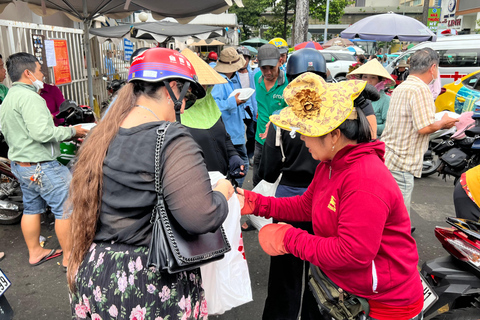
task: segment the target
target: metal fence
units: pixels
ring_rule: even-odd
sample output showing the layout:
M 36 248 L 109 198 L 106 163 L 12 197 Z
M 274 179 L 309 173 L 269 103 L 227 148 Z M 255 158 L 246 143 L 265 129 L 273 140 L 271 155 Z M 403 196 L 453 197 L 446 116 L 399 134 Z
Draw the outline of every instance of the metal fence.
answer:
M 20 52 L 35 54 L 33 35 L 43 35 L 45 40 L 64 39 L 67 44 L 70 70 L 71 74 L 71 83 L 58 85 L 65 98 L 76 101 L 79 105 L 88 105 L 87 72 L 83 41 L 83 29 L 68 28 L 5 20 L 0 20 L 0 52 L 5 62 L 9 55 Z M 127 79 L 129 62 L 124 60 L 124 48 L 121 40 L 99 42 L 97 36 L 90 39 L 93 73 L 93 94 L 98 108 L 102 102 L 108 99 L 107 84 L 105 77 L 108 73 L 105 64 L 108 50 L 113 51 L 112 63 L 115 70 L 114 76 L 110 76 L 108 80 L 115 79 Z M 133 40 L 133 51 L 137 48 L 155 46 L 155 41 Z M 51 83 L 55 82 L 53 68 L 49 67 L 47 72 Z M 13 85 L 8 77 L 3 83 L 8 87 Z
M 33 23 L 29 23 L 5 20 L 0 20 L 0 51 L 5 61 L 9 55 L 20 52 L 27 52 L 35 55 L 34 45 L 32 38 L 33 35 L 43 35 L 45 40 L 56 39 L 65 39 L 67 43 L 71 76 L 71 83 L 58 86 L 62 92 L 65 98 L 77 101 L 80 104 L 88 104 L 87 81 L 87 76 L 84 59 L 84 53 L 82 37 L 83 37 L 83 30 L 53 26 L 41 25 Z M 49 76 L 53 83 L 53 72 L 52 68 L 48 68 Z M 10 88 L 11 82 L 8 76 L 4 83 Z

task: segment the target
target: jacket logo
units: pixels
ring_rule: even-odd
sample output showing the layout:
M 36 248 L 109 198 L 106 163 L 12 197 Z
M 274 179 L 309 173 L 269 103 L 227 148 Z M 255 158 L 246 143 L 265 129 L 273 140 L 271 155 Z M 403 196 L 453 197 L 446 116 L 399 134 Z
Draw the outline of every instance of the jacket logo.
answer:
M 278 94 L 274 94 L 273 97 L 273 99 L 284 99 L 283 96 L 283 95 Z
M 334 196 L 331 196 L 330 203 L 329 201 L 328 208 L 331 210 L 335 212 L 336 212 L 336 200 Z

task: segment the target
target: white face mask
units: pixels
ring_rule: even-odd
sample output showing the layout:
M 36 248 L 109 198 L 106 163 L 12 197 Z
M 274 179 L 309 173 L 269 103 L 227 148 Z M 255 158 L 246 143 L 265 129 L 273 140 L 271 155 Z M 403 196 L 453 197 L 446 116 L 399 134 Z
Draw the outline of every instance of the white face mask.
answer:
M 36 89 L 38 91 L 44 88 L 44 83 L 36 78 L 33 74 L 32 75 L 35 79 L 35 81 L 33 81 L 30 79 L 32 82 L 32 84 Z
M 436 79 L 432 73 L 432 81 L 427 85 L 433 85 L 435 82 L 437 78 Z M 438 74 L 438 71 L 435 72 Z

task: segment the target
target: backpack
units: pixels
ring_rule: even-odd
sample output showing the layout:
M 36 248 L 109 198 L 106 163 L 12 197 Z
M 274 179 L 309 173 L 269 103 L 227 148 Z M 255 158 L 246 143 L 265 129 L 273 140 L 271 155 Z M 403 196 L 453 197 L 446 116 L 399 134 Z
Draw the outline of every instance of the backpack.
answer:
M 310 263 L 309 280 L 309 286 L 318 304 L 322 314 L 327 314 L 337 320 L 352 320 L 356 319 L 356 316 L 363 312 L 368 316 L 369 310 L 368 300 L 349 293 L 340 288 L 334 283 L 316 266 Z

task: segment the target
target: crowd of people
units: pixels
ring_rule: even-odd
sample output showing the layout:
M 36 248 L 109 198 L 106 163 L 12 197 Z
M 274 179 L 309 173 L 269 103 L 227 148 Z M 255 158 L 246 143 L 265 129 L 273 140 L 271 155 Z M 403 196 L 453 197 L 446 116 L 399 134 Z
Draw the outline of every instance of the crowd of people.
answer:
M 183 319 L 206 319 L 208 312 L 199 268 L 175 273 L 164 272 L 148 266 L 149 245 L 152 235 L 152 213 L 156 207 L 155 165 L 160 164 L 162 189 L 166 207 L 185 230 L 193 235 L 217 230 L 228 214 L 228 200 L 236 195 L 241 202 L 241 214 L 275 219 L 259 231 L 259 244 L 271 257 L 267 295 L 262 319 L 319 319 L 321 315 L 316 301 L 306 284 L 310 264 L 316 265 L 334 282 L 346 291 L 368 300 L 370 311 L 368 319 L 422 320 L 423 290 L 417 269 L 418 255 L 409 216 L 414 177 L 420 177 L 423 155 L 427 148 L 429 134 L 439 129 L 453 127 L 457 120 L 446 116 L 435 122 L 434 94 L 430 87 L 439 79 L 437 51 L 422 48 L 411 56 L 406 74 L 401 63 L 395 80 L 377 59 L 358 58 L 358 66 L 341 82 L 329 81 L 326 61 L 316 49 L 300 49 L 287 58 L 288 46 L 284 40 L 276 38 L 258 49 L 258 69 L 251 70 L 251 54 L 247 48 L 225 48 L 218 54 L 212 51 L 205 62 L 188 48 L 180 52 L 164 48 L 139 49 L 133 54 L 127 82 L 120 90 L 103 117 L 91 132 L 80 127 L 57 127 L 53 116 L 62 100 L 57 88 L 44 85 L 40 65 L 34 56 L 20 52 L 7 58 L 6 66 L 13 85 L 4 97 L 0 112 L 0 124 L 7 143 L 13 172 L 21 184 L 25 207 L 21 227 L 29 253 L 29 264 L 37 265 L 62 255 L 69 286 L 73 319 L 124 319 L 166 319 L 173 316 Z M 56 217 L 55 230 L 62 250 L 42 248 L 39 243 L 40 217 L 48 205 Z M 56 161 L 60 141 L 86 136 L 72 173 Z M 274 198 L 241 189 L 248 170 L 253 170 L 253 186 L 261 181 L 274 182 L 281 176 Z M 159 160 L 154 156 L 158 127 L 169 122 Z M 209 171 L 218 171 L 227 177 L 211 187 Z M 241 229 L 250 231 L 253 227 L 247 223 Z M 246 89 L 254 92 L 241 99 Z M 397 84 L 392 93 L 386 91 Z

